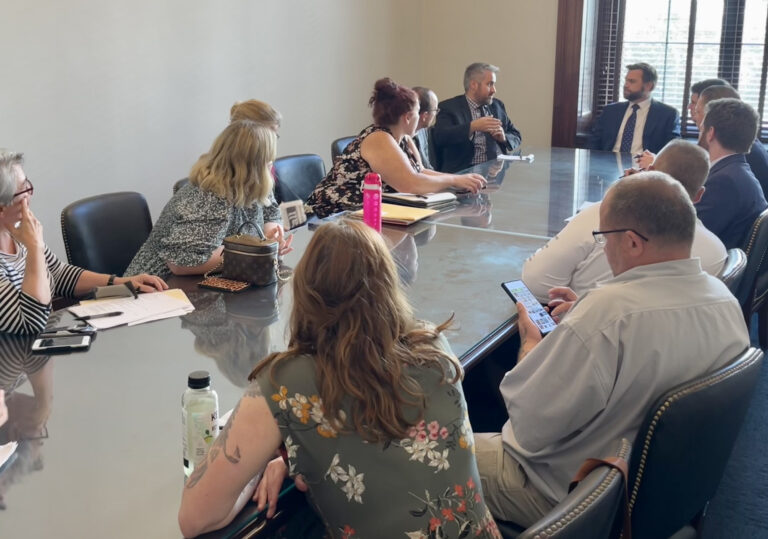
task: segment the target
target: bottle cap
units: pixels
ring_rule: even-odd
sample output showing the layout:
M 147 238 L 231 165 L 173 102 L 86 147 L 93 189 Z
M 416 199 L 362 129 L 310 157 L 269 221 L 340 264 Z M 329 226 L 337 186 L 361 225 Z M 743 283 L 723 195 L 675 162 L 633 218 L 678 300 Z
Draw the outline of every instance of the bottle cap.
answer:
M 209 372 L 202 370 L 191 372 L 188 376 L 188 387 L 192 389 L 202 389 L 210 386 L 211 378 Z

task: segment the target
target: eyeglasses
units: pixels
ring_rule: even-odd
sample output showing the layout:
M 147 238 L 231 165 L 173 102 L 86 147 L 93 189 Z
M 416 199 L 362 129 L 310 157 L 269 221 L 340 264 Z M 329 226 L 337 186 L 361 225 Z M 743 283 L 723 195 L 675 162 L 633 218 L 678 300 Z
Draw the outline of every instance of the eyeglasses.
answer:
M 26 177 L 23 184 L 25 188 L 18 192 L 14 194 L 14 198 L 25 194 L 29 192 L 30 196 L 34 194 L 34 188 L 32 182 L 27 178 Z
M 633 229 L 629 228 L 622 229 L 618 229 L 602 231 L 593 231 L 592 234 L 595 242 L 599 244 L 605 244 L 606 240 L 606 235 L 608 234 L 625 232 L 629 231 L 635 234 L 645 241 L 649 241 L 649 239 L 643 235 Z

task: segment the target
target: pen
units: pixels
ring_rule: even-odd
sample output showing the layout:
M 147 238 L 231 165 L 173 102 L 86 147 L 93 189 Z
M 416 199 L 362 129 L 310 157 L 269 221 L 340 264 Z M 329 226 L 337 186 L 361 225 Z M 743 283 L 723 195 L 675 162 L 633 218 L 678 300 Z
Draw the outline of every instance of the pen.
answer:
M 102 313 L 91 315 L 84 316 L 80 317 L 76 316 L 75 319 L 85 321 L 89 320 L 102 318 L 109 317 L 119 316 L 125 314 L 121 311 L 114 311 L 112 312 Z

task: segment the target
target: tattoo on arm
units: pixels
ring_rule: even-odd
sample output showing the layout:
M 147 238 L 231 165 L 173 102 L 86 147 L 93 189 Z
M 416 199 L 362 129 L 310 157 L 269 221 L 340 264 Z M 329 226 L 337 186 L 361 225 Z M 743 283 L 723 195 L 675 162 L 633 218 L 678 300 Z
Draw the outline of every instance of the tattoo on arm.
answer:
M 206 458 L 198 465 L 190 476 L 184 488 L 193 488 L 202 478 L 208 469 L 208 464 L 212 462 L 223 452 L 225 458 L 232 464 L 238 464 L 241 459 L 241 452 L 239 446 L 235 445 L 234 449 L 229 453 L 227 446 L 230 427 L 236 417 L 243 399 L 260 397 L 262 394 L 258 383 L 254 381 L 249 386 L 243 396 L 234 409 L 228 420 L 226 425 L 212 445 Z

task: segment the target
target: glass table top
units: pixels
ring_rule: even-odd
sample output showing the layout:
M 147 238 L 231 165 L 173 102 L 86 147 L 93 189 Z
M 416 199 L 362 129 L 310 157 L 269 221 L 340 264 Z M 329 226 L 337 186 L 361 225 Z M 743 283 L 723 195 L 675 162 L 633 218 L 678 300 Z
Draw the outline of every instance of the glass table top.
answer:
M 247 374 L 266 354 L 285 348 L 287 319 L 293 300 L 289 281 L 232 295 L 197 288 L 198 277 L 174 278 L 170 285 L 184 289 L 197 309 L 183 317 L 100 332 L 88 352 L 48 357 L 30 355 L 31 339 L 0 336 L 0 386 L 7 389 L 10 420 L 0 430 L 0 444 L 20 439 L 19 449 L 0 474 L 0 528 L 3 537 L 180 537 L 176 517 L 183 485 L 180 400 L 189 371 L 210 370 L 222 413 L 234 406 L 247 383 Z M 383 233 L 391 247 L 402 280 L 418 317 L 440 323 L 455 313 L 455 322 L 446 336 L 466 367 L 481 359 L 491 338 L 514 331 L 516 308 L 500 287 L 500 282 L 520 278 L 523 261 L 563 226 L 563 222 L 586 201 L 598 201 L 627 165 L 617 154 L 553 148 L 533 148 L 534 162 L 489 162 L 472 169 L 489 177 L 489 188 L 480 196 L 464 197 L 459 206 L 408 228 L 384 226 Z M 294 250 L 283 259 L 284 275 L 297 263 L 313 232 L 306 226 L 295 231 Z M 235 525 L 214 534 L 220 537 L 232 536 L 257 518 L 255 507 L 249 504 Z
M 179 537 L 176 518 L 184 476 L 182 470 L 180 401 L 189 371 L 210 370 L 222 413 L 234 406 L 246 385 L 247 374 L 267 353 L 285 348 L 287 321 L 292 299 L 290 281 L 238 294 L 225 294 L 196 287 L 200 277 L 172 279 L 170 285 L 184 289 L 197 309 L 183 317 L 99 332 L 88 352 L 42 358 L 30 354 L 31 339 L 0 337 L 0 372 L 5 372 L 4 383 L 13 396 L 9 399 L 10 417 L 0 444 L 12 439 L 23 439 L 16 458 L 0 474 L 0 498 L 7 510 L 0 512 L 0 528 L 7 537 Z M 446 334 L 456 354 L 466 360 L 486 337 L 504 326 L 511 327 L 517 310 L 500 287 L 501 281 L 519 277 L 523 260 L 543 243 L 538 238 L 515 238 L 497 231 L 426 223 L 407 228 L 385 227 L 383 233 L 391 247 L 403 282 L 418 317 L 440 323 L 455 312 L 455 324 Z M 306 227 L 296 230 L 295 250 L 283 260 L 283 274 L 290 274 L 313 233 Z M 239 520 L 241 525 L 257 518 L 254 506 L 247 507 L 253 518 Z M 238 530 L 227 528 L 217 534 L 226 537 Z M 44 427 L 48 438 L 40 439 Z

